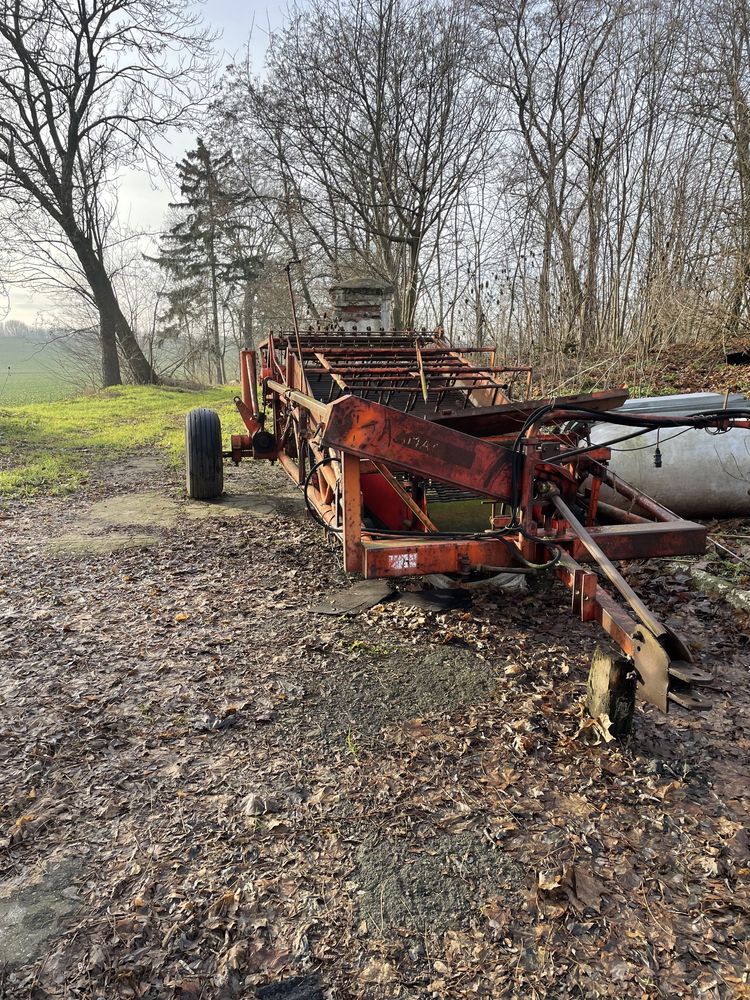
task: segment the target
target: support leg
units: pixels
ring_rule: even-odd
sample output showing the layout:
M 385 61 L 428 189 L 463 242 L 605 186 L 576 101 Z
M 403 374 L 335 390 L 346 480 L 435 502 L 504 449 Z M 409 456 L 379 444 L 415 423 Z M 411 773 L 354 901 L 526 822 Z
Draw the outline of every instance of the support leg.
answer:
M 344 451 L 342 455 L 343 467 L 343 494 L 342 498 L 343 516 L 344 569 L 348 572 L 360 572 L 362 560 L 361 539 L 362 505 L 361 501 L 360 462 L 359 458 Z

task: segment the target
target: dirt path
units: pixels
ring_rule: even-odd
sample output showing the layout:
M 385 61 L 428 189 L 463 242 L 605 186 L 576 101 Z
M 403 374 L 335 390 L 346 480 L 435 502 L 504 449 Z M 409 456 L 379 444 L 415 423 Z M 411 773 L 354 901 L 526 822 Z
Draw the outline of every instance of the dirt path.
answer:
M 638 731 L 629 746 L 593 745 L 594 730 L 580 727 L 586 664 L 601 635 L 568 616 L 565 593 L 554 586 L 521 596 L 477 595 L 472 610 L 441 613 L 387 604 L 350 620 L 314 615 L 309 607 L 346 584 L 335 548 L 329 551 L 282 474 L 269 466 L 231 471 L 227 504 L 187 506 L 167 466 L 146 456 L 115 467 L 76 498 L 7 506 L 0 521 L 0 669 L 2 673 L 0 952 L 0 997 L 261 998 L 279 1000 L 362 997 L 746 997 L 748 922 L 748 635 L 723 605 L 694 593 L 680 576 L 633 566 L 633 578 L 658 611 L 699 642 L 701 656 L 717 668 L 713 710 L 700 717 L 638 712 Z

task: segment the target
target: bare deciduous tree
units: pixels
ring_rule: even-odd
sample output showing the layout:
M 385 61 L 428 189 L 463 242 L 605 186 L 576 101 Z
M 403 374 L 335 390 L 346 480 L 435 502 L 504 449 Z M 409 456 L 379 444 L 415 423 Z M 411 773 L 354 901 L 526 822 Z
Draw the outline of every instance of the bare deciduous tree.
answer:
M 122 167 L 162 156 L 158 145 L 170 127 L 183 123 L 202 93 L 210 42 L 186 0 L 0 0 L 0 162 L 3 166 L 0 191 L 15 202 L 17 212 L 40 212 L 56 229 L 70 247 L 96 305 L 99 319 L 104 384 L 120 382 L 118 343 L 136 381 L 157 381 L 119 304 L 105 260 L 109 224 L 106 190 Z
M 295 212 L 285 220 L 302 224 L 290 231 L 290 250 L 299 241 L 323 247 L 335 278 L 344 268 L 361 269 L 363 264 L 394 284 L 397 290 L 396 317 L 405 326 L 413 325 L 416 312 L 422 250 L 480 164 L 493 127 L 495 109 L 475 71 L 479 44 L 472 18 L 463 5 L 432 0 L 316 0 L 293 18 L 292 25 L 271 44 L 267 79 L 261 84 L 246 78 L 250 127 L 261 142 L 282 198 Z
M 718 0 L 709 4 L 695 1 L 687 8 L 682 36 L 685 74 L 680 87 L 690 127 L 709 145 L 723 147 L 723 160 L 731 165 L 729 184 L 722 187 L 730 192 L 729 203 L 722 206 L 721 217 L 716 220 L 723 230 L 722 241 L 729 264 L 729 281 L 725 296 L 726 330 L 730 336 L 738 333 L 743 324 L 747 324 L 750 307 L 750 8 L 746 0 Z

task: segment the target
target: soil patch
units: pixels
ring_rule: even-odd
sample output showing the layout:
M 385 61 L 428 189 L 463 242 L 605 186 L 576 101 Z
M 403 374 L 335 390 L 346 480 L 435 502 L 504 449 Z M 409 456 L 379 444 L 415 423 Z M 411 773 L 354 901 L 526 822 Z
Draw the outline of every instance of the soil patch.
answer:
M 158 483 L 164 478 L 165 454 L 151 450 L 146 454 L 134 454 L 102 466 L 94 466 L 91 473 L 92 481 L 97 482 L 108 483 L 114 481 L 122 487 L 131 488 L 152 480 Z
M 241 517 L 247 514 L 258 517 L 299 517 L 304 515 L 304 504 L 300 498 L 269 494 L 238 495 L 226 494 L 221 499 L 212 502 L 189 501 L 185 509 L 185 514 L 190 518 L 200 520 L 216 517 Z
M 420 935 L 429 932 L 440 934 L 453 926 L 465 924 L 470 916 L 478 913 L 482 903 L 491 897 L 503 896 L 506 905 L 517 901 L 525 879 L 524 869 L 515 861 L 473 833 L 441 835 L 427 842 L 411 838 L 400 841 L 383 840 L 363 846 L 359 854 L 355 878 L 358 886 L 360 916 L 367 922 L 370 933 L 400 928 Z
M 294 977 L 284 981 L 259 988 L 255 994 L 256 1000 L 324 1000 L 324 994 L 320 983 L 316 977 Z
M 156 532 L 175 527 L 183 516 L 198 521 L 220 518 L 302 516 L 304 509 L 301 499 L 286 496 L 227 494 L 214 502 L 179 501 L 154 490 L 140 492 L 118 494 L 96 502 L 87 510 L 81 512 L 69 530 L 49 540 L 48 547 L 52 552 L 63 554 L 107 554 L 125 549 L 154 545 L 161 539 Z
M 176 522 L 179 512 L 179 504 L 155 491 L 118 495 L 95 503 L 81 519 L 82 527 L 90 526 L 95 529 L 99 525 L 107 527 L 126 527 L 130 526 L 149 527 L 168 527 Z
M 152 546 L 158 543 L 159 539 L 157 535 L 139 532 L 134 533 L 116 532 L 110 532 L 102 534 L 89 534 L 85 532 L 73 530 L 62 534 L 48 541 L 47 548 L 52 554 L 89 554 L 93 555 L 114 553 L 129 548 L 139 548 Z
M 319 679 L 310 692 L 314 707 L 311 717 L 320 735 L 337 742 L 351 733 L 358 739 L 372 740 L 390 723 L 421 717 L 438 717 L 464 706 L 486 701 L 491 695 L 496 683 L 493 667 L 473 651 L 453 646 L 389 647 L 373 642 L 354 640 L 342 654 L 343 663 Z

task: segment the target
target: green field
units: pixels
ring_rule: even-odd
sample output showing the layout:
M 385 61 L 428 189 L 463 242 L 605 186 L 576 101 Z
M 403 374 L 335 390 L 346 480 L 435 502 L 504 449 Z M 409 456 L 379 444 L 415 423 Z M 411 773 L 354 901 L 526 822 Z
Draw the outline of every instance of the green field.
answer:
M 0 337 L 0 407 L 17 404 L 55 401 L 80 392 L 86 383 L 85 376 L 64 348 L 56 343 L 42 344 L 16 337 Z
M 127 386 L 102 390 L 83 397 L 18 405 L 0 405 L 0 497 L 32 497 L 38 495 L 60 495 L 74 491 L 87 481 L 89 470 L 94 466 L 142 448 L 159 449 L 176 467 L 183 463 L 185 414 L 195 406 L 207 406 L 219 410 L 227 434 L 237 427 L 237 414 L 231 399 L 237 390 L 230 387 L 191 391 L 169 388 Z

